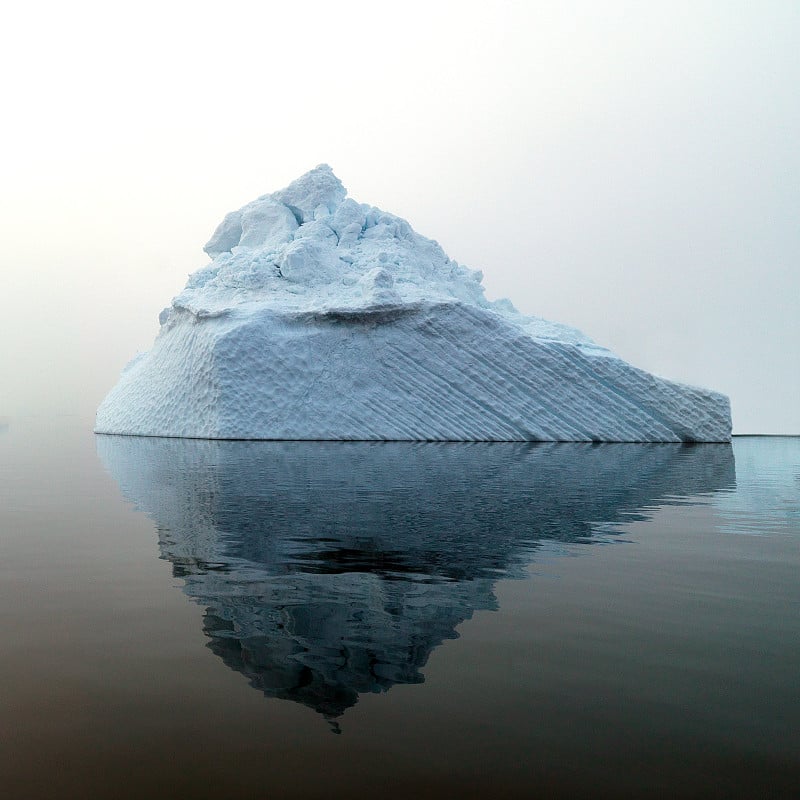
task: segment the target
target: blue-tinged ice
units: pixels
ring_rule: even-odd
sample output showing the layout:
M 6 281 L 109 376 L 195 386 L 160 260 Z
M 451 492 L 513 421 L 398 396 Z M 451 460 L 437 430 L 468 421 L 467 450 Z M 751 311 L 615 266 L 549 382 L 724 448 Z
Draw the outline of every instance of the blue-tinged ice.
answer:
M 204 249 L 213 260 L 192 275 L 185 288 L 160 315 L 161 329 L 151 350 L 128 365 L 97 411 L 96 432 L 207 438 L 371 440 L 730 441 L 730 401 L 719 393 L 671 382 L 631 366 L 571 327 L 520 314 L 508 300 L 488 302 L 481 285 L 482 275 L 451 260 L 436 242 L 416 233 L 405 220 L 351 199 L 328 165 L 321 165 L 279 192 L 261 197 L 226 216 Z

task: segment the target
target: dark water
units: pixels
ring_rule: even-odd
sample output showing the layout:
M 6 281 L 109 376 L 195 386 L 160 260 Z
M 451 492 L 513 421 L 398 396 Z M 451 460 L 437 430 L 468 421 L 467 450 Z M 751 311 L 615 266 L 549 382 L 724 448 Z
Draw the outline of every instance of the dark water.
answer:
M 7 797 L 799 797 L 800 775 L 800 438 L 741 438 L 731 446 L 610 445 L 247 443 L 94 437 L 80 420 L 13 420 L 0 433 L 0 788 Z

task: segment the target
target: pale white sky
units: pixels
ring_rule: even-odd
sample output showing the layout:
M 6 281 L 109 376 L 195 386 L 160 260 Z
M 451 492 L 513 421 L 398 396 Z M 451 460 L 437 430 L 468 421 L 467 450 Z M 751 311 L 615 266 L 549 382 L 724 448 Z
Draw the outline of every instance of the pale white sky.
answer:
M 3 313 L 0 317 L 0 417 L 29 413 L 80 413 L 88 418 L 135 350 L 148 348 L 157 330 L 157 315 L 205 258 L 201 248 L 225 212 L 283 185 L 320 162 L 329 162 L 355 198 L 403 216 L 460 262 L 483 270 L 489 297 L 509 296 L 521 310 L 577 326 L 630 361 L 658 374 L 724 391 L 731 396 L 735 432 L 800 432 L 800 2 L 537 2 L 267 3 L 77 2 L 24 4 L 3 12 L 0 70 L 4 111 L 0 137 Z

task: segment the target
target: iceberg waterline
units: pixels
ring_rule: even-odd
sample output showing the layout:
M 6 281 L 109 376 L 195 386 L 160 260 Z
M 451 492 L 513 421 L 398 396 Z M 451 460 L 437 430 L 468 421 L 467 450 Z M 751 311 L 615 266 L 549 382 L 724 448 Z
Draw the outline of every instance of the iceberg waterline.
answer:
M 280 191 L 259 198 L 225 217 L 204 249 L 213 261 L 191 275 L 185 288 L 160 315 L 161 328 L 151 350 L 131 361 L 98 409 L 95 430 L 100 433 L 223 439 L 354 440 L 730 441 L 731 427 L 729 399 L 718 393 L 665 380 L 629 365 L 573 328 L 520 314 L 508 300 L 488 302 L 481 285 L 482 275 L 451 260 L 437 243 L 416 233 L 405 220 L 351 199 L 328 165 L 321 165 Z

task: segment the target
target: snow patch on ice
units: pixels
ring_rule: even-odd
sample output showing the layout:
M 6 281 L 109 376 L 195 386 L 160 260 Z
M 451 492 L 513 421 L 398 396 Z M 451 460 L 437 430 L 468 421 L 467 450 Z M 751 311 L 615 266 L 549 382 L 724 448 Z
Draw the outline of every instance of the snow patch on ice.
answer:
M 466 268 L 448 257 L 437 242 L 417 234 L 405 220 L 347 197 L 345 189 L 328 165 L 320 165 L 282 190 L 260 198 L 225 216 L 204 249 L 214 261 L 194 274 L 172 306 L 193 310 L 237 305 L 245 301 L 266 301 L 276 310 L 305 311 L 415 302 L 423 300 L 457 301 L 476 305 L 504 316 L 525 329 L 534 321 L 519 314 L 510 302 L 488 303 L 481 285 L 482 273 Z M 539 321 L 538 331 L 548 338 L 558 338 L 559 333 L 590 345 L 590 339 L 565 327 Z

